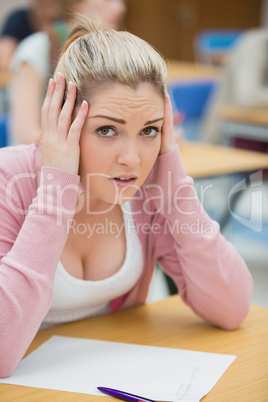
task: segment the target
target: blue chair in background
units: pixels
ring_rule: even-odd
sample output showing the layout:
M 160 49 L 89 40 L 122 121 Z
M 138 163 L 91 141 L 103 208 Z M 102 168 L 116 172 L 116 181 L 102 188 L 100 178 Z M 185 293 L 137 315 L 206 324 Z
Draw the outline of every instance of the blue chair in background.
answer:
M 194 42 L 194 46 L 196 58 L 197 61 L 202 63 L 209 64 L 222 64 L 224 56 L 228 53 L 243 32 L 244 31 L 238 30 L 231 30 L 223 29 L 221 30 L 204 30 L 199 32 L 195 37 Z
M 173 107 L 174 112 L 180 112 L 184 117 L 182 126 L 186 140 L 195 141 L 202 140 L 200 137 L 200 130 L 203 118 L 210 103 L 211 97 L 218 85 L 218 80 L 192 80 L 190 81 L 178 81 L 170 82 L 167 87 Z
M 8 114 L 4 114 L 0 115 L 0 148 L 8 145 L 8 140 L 9 136 L 8 131 L 9 133 L 9 118 Z

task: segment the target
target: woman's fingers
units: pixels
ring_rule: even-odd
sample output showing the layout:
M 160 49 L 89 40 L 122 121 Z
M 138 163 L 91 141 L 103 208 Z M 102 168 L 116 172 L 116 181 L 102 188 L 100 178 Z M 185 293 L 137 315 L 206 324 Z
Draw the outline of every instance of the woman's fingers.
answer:
M 49 109 L 49 117 L 48 121 L 49 125 L 49 131 L 54 134 L 57 135 L 59 117 L 61 111 L 65 88 L 65 78 L 62 74 L 58 72 L 56 76 L 56 85 L 52 98 Z
M 68 136 L 68 140 L 72 142 L 79 142 L 81 134 L 82 129 L 88 114 L 89 104 L 85 101 L 83 101 L 80 107 L 79 111 L 72 124 L 70 128 Z
M 80 145 L 79 143 L 82 129 L 86 118 L 88 114 L 88 104 L 85 100 L 79 109 L 74 109 L 76 97 L 76 87 L 71 81 L 68 85 L 68 91 L 66 101 L 62 107 L 65 88 L 65 79 L 63 75 L 59 73 L 57 75 L 57 82 L 50 83 L 42 112 L 43 128 L 46 134 L 43 138 L 42 145 L 42 154 L 43 166 L 49 166 L 62 169 L 72 173 L 77 174 L 78 172 L 80 156 Z
M 50 104 L 54 93 L 55 87 L 55 81 L 51 78 L 49 81 L 48 87 L 45 99 L 43 103 L 42 109 L 41 112 L 41 126 L 43 134 L 48 132 L 49 125 L 48 121 L 49 111 Z
M 160 154 L 164 154 L 169 152 L 177 147 L 177 145 L 174 134 L 173 121 L 173 116 L 172 105 L 169 96 L 166 91 L 165 97 L 164 112 L 164 120 L 162 128 L 161 143 L 161 145 Z
M 76 97 L 76 87 L 74 83 L 70 82 L 69 81 L 68 87 L 68 91 L 66 100 L 60 114 L 58 121 L 58 135 L 63 136 L 61 137 L 66 138 L 68 136 L 69 128 L 70 130 L 71 121 L 75 103 Z
M 172 135 L 173 123 L 173 114 L 172 107 L 169 95 L 166 92 L 165 99 L 165 108 L 164 113 L 165 117 L 164 119 L 165 131 L 165 135 Z

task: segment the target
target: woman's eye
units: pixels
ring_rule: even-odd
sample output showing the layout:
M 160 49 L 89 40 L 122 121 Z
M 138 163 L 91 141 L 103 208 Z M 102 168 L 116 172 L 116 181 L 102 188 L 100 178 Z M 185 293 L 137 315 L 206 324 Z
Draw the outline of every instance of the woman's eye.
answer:
M 113 128 L 109 127 L 102 127 L 98 129 L 97 132 L 101 135 L 105 137 L 109 137 L 113 136 L 115 132 Z
M 157 136 L 158 132 L 159 134 L 159 129 L 155 127 L 147 127 L 143 129 L 142 132 L 145 136 L 149 137 L 153 137 Z

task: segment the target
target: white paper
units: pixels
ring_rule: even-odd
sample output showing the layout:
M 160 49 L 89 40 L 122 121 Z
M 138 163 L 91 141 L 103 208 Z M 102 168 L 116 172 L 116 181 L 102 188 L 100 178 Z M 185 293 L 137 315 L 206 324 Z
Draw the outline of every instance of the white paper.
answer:
M 175 401 L 198 401 L 209 392 L 232 362 L 236 356 L 158 347 L 92 340 L 57 336 L 54 336 L 20 362 L 12 377 L 0 379 L 0 383 L 10 384 L 104 396 L 97 388 L 99 386 L 113 388 L 156 400 Z

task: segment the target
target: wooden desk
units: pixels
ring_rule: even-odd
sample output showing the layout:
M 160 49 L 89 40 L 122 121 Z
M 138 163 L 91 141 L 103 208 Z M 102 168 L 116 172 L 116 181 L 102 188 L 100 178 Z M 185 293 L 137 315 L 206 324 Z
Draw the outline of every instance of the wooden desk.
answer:
M 233 106 L 223 106 L 219 108 L 218 113 L 219 117 L 224 120 L 228 120 L 243 123 L 262 125 L 268 126 L 268 108 L 244 108 Z
M 268 158 L 266 154 L 217 145 L 192 142 L 184 142 L 179 145 L 184 166 L 188 175 L 194 178 L 201 178 L 242 172 L 254 171 L 268 168 Z
M 53 335 L 77 337 L 164 347 L 176 348 L 216 353 L 230 354 L 238 356 L 206 397 L 201 401 L 246 401 L 250 402 L 267 400 L 268 392 L 267 384 L 268 372 L 268 350 L 267 346 L 268 328 L 268 309 L 253 306 L 249 315 L 239 330 L 229 332 L 214 327 L 207 324 L 200 319 L 180 300 L 179 296 L 173 296 L 159 302 L 145 305 L 103 316 L 93 318 L 40 331 L 36 336 L 29 348 L 28 353 L 34 350 Z M 1 401 L 10 402 L 18 401 L 22 402 L 37 401 L 108 401 L 107 397 L 103 397 L 49 390 L 31 388 L 4 384 L 0 384 Z
M 221 78 L 222 73 L 220 68 L 212 67 L 201 65 L 194 63 L 180 61 L 172 60 L 167 60 L 166 62 L 168 70 L 168 80 L 179 79 L 194 79 L 198 80 L 202 79 Z
M 223 106 L 218 109 L 217 113 L 220 120 L 222 120 L 222 142 L 226 144 L 231 144 L 234 138 L 240 138 L 259 141 L 268 142 L 268 108 L 244 108 L 233 106 Z

